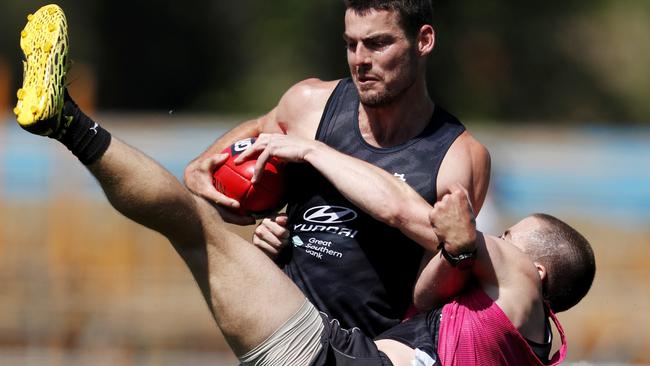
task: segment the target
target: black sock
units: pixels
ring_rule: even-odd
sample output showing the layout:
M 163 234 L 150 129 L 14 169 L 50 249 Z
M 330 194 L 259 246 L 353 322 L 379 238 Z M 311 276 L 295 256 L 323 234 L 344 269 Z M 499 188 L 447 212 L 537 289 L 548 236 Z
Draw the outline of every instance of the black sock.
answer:
M 74 101 L 68 96 L 66 91 L 66 99 L 64 103 L 63 112 L 61 116 L 60 129 L 51 137 L 57 139 L 62 143 L 85 165 L 91 164 L 99 159 L 106 152 L 111 140 L 111 134 L 100 126 L 81 111 Z

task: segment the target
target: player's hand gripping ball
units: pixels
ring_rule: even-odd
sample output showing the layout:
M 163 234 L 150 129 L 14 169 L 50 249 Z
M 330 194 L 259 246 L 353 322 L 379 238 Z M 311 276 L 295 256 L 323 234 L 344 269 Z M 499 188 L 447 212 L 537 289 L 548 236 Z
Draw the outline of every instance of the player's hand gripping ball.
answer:
M 238 141 L 221 152 L 230 154 L 226 161 L 213 174 L 213 185 L 221 193 L 240 202 L 240 208 L 234 211 L 241 215 L 262 215 L 272 212 L 281 208 L 284 202 L 284 181 L 283 166 L 278 159 L 272 157 L 265 163 L 264 170 L 256 184 L 251 183 L 257 159 L 246 160 L 240 164 L 233 163 L 237 156 L 253 144 L 256 139 L 250 138 Z

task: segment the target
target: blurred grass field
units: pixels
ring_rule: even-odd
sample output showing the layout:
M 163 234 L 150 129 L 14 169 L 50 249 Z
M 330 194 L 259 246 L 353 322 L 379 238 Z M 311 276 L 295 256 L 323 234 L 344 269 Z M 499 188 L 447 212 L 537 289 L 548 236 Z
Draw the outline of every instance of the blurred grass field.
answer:
M 0 295 L 0 365 L 233 365 L 237 364 L 214 323 L 189 273 L 166 241 L 159 235 L 121 217 L 105 201 L 89 174 L 59 145 L 24 133 L 10 123 L 0 124 Z M 493 200 L 502 216 L 486 206 L 484 213 L 498 227 L 503 227 L 520 214 L 511 208 L 547 202 L 540 210 L 557 214 L 583 232 L 592 243 L 597 258 L 597 275 L 591 292 L 579 306 L 559 316 L 568 334 L 570 364 L 650 365 L 650 315 L 647 311 L 650 300 L 650 230 L 646 216 L 626 221 L 620 207 L 609 216 L 604 211 L 591 215 L 570 199 L 575 193 L 568 192 L 562 197 L 547 191 L 516 191 L 498 179 L 493 179 Z M 185 163 L 233 123 L 213 123 L 217 118 L 209 116 L 141 115 L 106 115 L 99 118 L 112 132 L 154 157 L 179 176 Z M 571 137 L 583 134 L 570 131 L 552 134 L 529 134 L 531 127 L 504 129 L 487 125 L 476 129 L 477 135 L 492 151 L 495 174 L 507 171 L 513 182 L 525 174 L 517 159 L 536 155 L 535 149 L 542 141 L 554 151 L 563 151 L 576 174 L 589 172 L 589 154 L 580 166 L 571 162 L 570 146 L 583 146 Z M 537 156 L 535 162 L 546 176 L 545 162 L 562 172 L 564 163 Z M 639 205 L 647 208 L 647 190 L 640 190 Z M 541 201 L 525 202 L 516 194 L 538 197 Z M 252 228 L 236 228 L 243 237 L 249 238 Z M 613 196 L 627 187 L 611 186 Z M 506 149 L 518 145 L 516 154 Z M 566 186 L 572 187 L 563 171 Z

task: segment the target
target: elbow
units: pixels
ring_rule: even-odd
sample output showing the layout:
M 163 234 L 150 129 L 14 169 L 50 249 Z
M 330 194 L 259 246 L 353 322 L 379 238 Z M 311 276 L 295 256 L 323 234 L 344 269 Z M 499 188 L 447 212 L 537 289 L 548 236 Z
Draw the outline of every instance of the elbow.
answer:
M 413 306 L 419 311 L 417 312 L 422 312 L 430 310 L 434 305 L 434 300 L 430 293 L 426 293 L 421 291 L 415 291 L 413 298 Z

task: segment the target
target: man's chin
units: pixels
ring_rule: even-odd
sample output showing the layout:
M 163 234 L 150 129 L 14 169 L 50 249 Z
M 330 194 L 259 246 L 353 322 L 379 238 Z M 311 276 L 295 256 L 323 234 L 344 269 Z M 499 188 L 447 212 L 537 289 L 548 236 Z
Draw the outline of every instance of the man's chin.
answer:
M 371 92 L 365 92 L 359 89 L 359 98 L 361 104 L 367 107 L 381 107 L 389 105 L 393 99 L 389 95 L 385 93 Z

